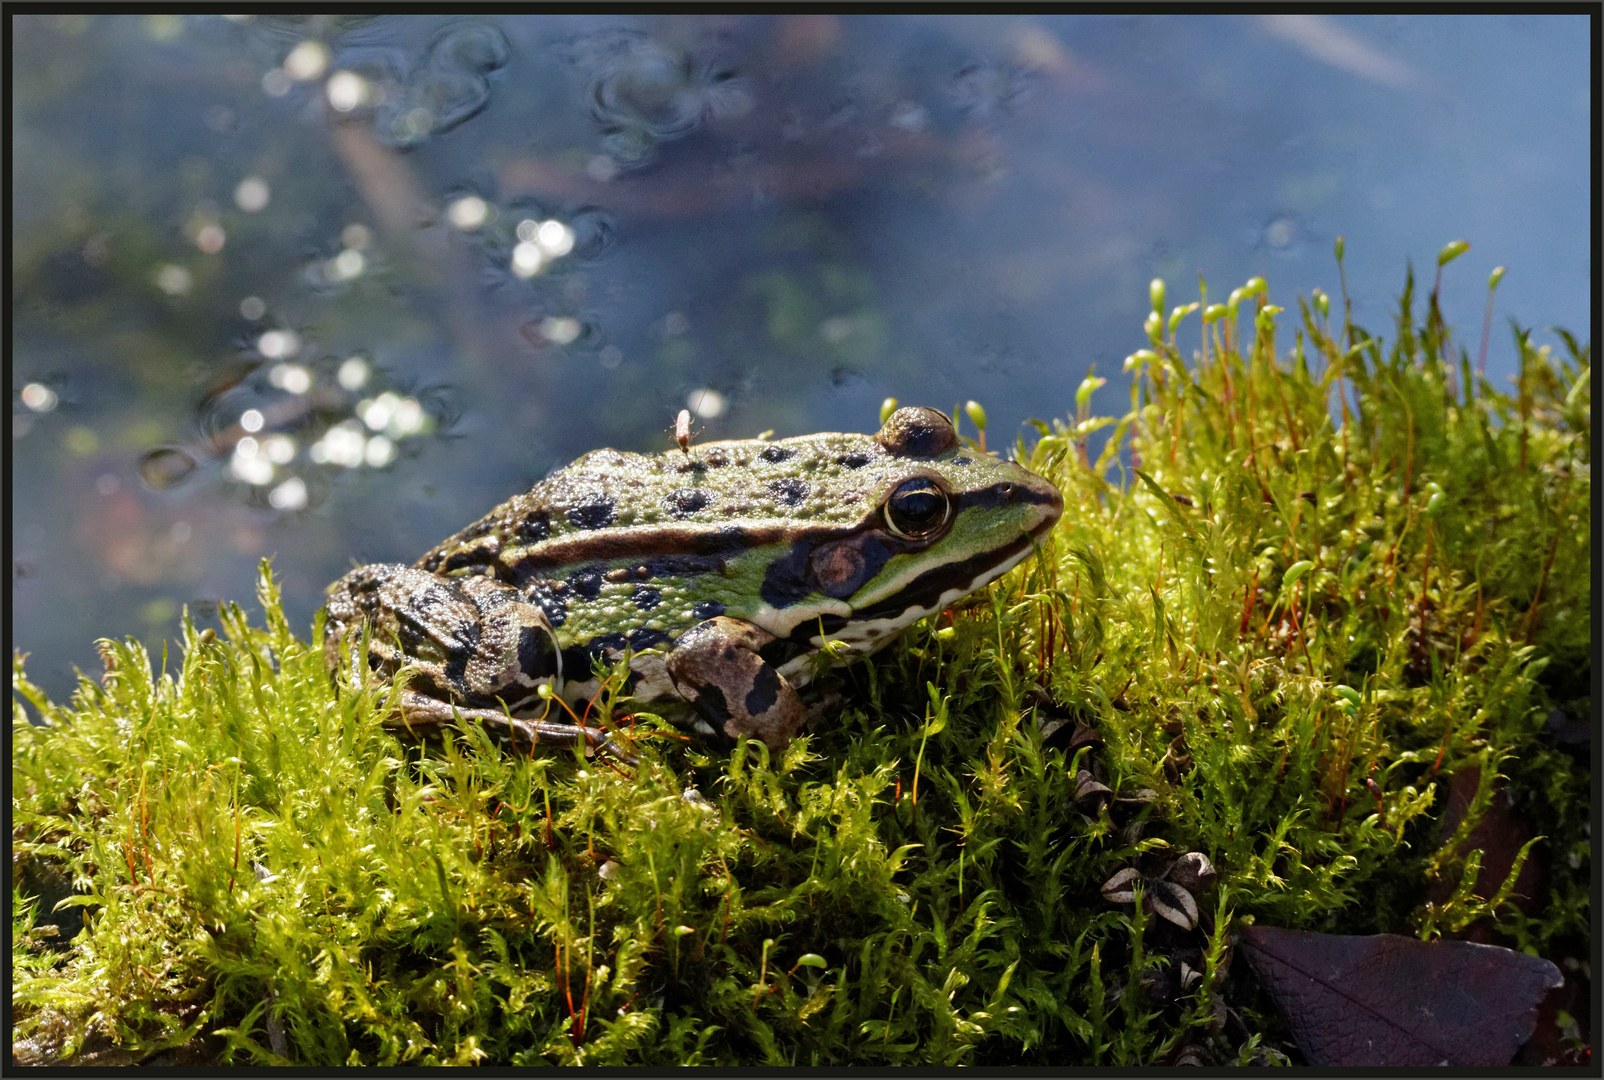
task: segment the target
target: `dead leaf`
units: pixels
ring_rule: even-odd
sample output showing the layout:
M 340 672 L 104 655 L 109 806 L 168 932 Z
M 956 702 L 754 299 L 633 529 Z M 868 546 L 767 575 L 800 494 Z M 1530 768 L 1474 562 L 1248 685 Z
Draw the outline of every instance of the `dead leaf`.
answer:
M 1425 942 L 1396 935 L 1345 936 L 1250 925 L 1240 932 L 1240 941 L 1256 973 L 1284 1017 L 1309 1064 L 1321 1066 L 1506 1066 L 1531 1034 L 1544 993 L 1562 984 L 1561 972 L 1553 963 L 1512 950 L 1460 941 Z

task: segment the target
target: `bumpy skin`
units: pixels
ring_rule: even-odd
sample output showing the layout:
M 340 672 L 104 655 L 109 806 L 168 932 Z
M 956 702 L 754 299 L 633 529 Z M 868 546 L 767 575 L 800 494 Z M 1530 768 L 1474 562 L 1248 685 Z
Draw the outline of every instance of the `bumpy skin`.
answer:
M 401 705 L 409 725 L 450 723 L 454 710 L 524 742 L 608 748 L 603 732 L 525 717 L 550 711 L 537 689 L 544 683 L 573 703 L 596 692 L 595 667 L 631 655 L 631 692 L 637 702 L 689 703 L 718 733 L 757 737 L 777 752 L 809 717 L 796 690 L 811 680 L 824 641 L 844 642 L 844 660 L 879 649 L 909 624 L 982 586 L 1026 556 L 1061 514 L 1062 499 L 1054 487 L 1017 465 L 961 448 L 949 419 L 933 409 L 905 408 L 894 413 L 876 435 L 828 433 L 787 439 L 714 442 L 650 456 L 597 450 L 494 510 L 408 567 L 384 564 L 355 569 L 330 588 L 325 649 L 330 669 L 362 659 L 361 627 L 367 626 L 367 666 L 392 677 L 405 665 L 415 670 Z

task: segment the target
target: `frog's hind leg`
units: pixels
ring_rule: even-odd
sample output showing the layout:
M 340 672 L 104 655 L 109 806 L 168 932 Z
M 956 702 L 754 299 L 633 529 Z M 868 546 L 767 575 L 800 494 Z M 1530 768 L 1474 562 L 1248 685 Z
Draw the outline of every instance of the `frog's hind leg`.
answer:
M 485 576 L 445 578 L 412 567 L 380 563 L 353 570 L 330 588 L 325 633 L 325 659 L 332 676 L 344 660 L 361 664 L 361 626 L 368 626 L 366 666 L 390 679 L 406 667 L 412 674 L 399 702 L 403 725 L 426 733 L 456 721 L 457 715 L 478 720 L 496 735 L 517 743 L 546 747 L 585 746 L 588 752 L 626 758 L 602 731 L 580 725 L 514 718 L 508 713 L 539 702 L 539 686 L 561 679 L 561 655 L 545 612 L 512 587 Z
M 462 720 L 478 721 L 495 738 L 517 749 L 528 748 L 563 750 L 583 745 L 586 757 L 601 755 L 631 766 L 638 765 L 638 758 L 628 753 L 614 742 L 611 734 L 601 729 L 579 724 L 515 717 L 500 709 L 460 707 L 409 689 L 401 692 L 401 723 L 412 735 L 425 737 L 435 734 L 450 726 L 460 726 Z

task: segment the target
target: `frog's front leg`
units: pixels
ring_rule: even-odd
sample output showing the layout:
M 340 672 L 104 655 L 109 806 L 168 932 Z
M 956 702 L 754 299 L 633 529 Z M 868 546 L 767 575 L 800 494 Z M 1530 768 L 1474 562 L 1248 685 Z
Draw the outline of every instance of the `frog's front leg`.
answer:
M 453 723 L 458 716 L 480 721 L 492 732 L 519 743 L 564 747 L 584 744 L 589 752 L 603 751 L 627 759 L 600 730 L 579 725 L 512 717 L 511 712 L 536 705 L 540 685 L 561 678 L 560 655 L 546 614 L 510 586 L 481 575 L 450 580 L 406 565 L 374 564 L 350 572 L 332 586 L 326 607 L 325 660 L 332 677 L 340 669 L 342 647 L 349 663 L 360 663 L 361 626 L 368 625 L 367 667 L 391 679 L 406 665 L 416 672 L 399 701 L 403 721 L 410 729 L 427 731 Z
M 810 715 L 795 689 L 757 651 L 775 638 L 755 625 L 721 615 L 700 623 L 681 635 L 664 661 L 677 690 L 707 721 L 733 739 L 745 734 L 761 740 L 774 754 L 782 750 Z

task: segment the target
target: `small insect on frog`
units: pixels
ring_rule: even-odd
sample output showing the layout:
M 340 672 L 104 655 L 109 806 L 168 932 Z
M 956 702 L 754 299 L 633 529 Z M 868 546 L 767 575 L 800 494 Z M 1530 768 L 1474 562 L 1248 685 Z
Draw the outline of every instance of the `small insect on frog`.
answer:
M 391 678 L 405 665 L 414 671 L 399 702 L 407 726 L 427 730 L 469 717 L 511 741 L 623 755 L 598 728 L 551 720 L 552 694 L 579 706 L 599 691 L 596 665 L 631 658 L 626 693 L 637 703 L 689 704 L 694 727 L 733 739 L 745 734 L 781 751 L 811 715 L 798 692 L 823 668 L 875 652 L 910 625 L 981 588 L 1027 557 L 1062 514 L 1062 496 L 1054 486 L 1021 466 L 962 447 L 950 418 L 933 408 L 906 407 L 894 411 L 875 435 L 823 433 L 785 439 L 716 441 L 651 455 L 595 450 L 505 503 L 409 565 L 373 564 L 351 571 L 329 589 L 324 656 L 332 674 L 346 661 L 359 664 L 363 623 L 367 628 L 367 667 Z

